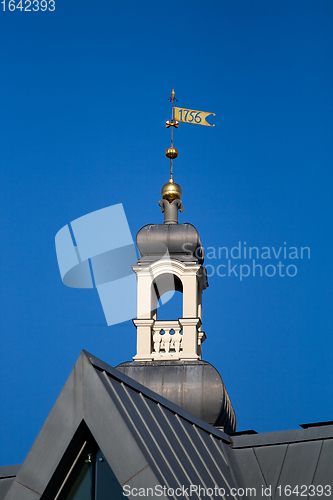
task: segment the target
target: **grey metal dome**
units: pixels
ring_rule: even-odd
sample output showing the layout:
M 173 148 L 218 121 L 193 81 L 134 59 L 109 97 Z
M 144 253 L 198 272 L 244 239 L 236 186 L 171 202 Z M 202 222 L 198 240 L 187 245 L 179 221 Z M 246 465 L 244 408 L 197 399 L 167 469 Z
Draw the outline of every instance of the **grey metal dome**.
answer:
M 138 248 L 141 256 L 140 260 L 147 261 L 153 261 L 161 258 L 168 252 L 170 257 L 184 262 L 189 261 L 201 264 L 204 262 L 204 253 L 198 232 L 192 224 L 186 223 L 181 224 L 150 224 L 143 227 L 138 231 L 136 238 Z
M 223 426 L 226 433 L 232 433 L 236 431 L 236 416 L 220 374 L 210 363 L 201 360 L 193 361 L 138 361 L 122 363 L 115 368 L 145 386 L 210 424 L 217 426 Z

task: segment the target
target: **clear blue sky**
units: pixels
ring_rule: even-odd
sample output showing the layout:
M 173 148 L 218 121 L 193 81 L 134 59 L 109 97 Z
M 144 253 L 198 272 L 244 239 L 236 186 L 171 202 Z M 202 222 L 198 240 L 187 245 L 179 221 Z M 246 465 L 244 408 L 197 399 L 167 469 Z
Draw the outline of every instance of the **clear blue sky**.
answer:
M 53 239 L 60 228 L 76 218 L 109 205 L 123 203 L 133 237 L 142 225 L 164 221 L 158 205 L 161 187 L 168 179 L 168 162 L 163 154 L 170 141 L 164 122 L 171 117 L 168 96 L 174 87 L 179 106 L 215 112 L 215 128 L 181 124 L 174 137 L 180 156 L 175 162 L 175 180 L 182 185 L 184 211 L 179 220 L 196 225 L 205 248 L 242 245 L 262 247 L 311 247 L 311 258 L 258 260 L 259 265 L 296 264 L 297 276 L 229 277 L 210 276 L 210 286 L 204 293 L 203 328 L 208 338 L 203 347 L 204 357 L 221 372 L 238 417 L 238 430 L 253 428 L 259 432 L 297 428 L 300 423 L 333 420 L 332 252 L 333 6 L 332 0 L 285 0 L 147 1 L 97 2 L 56 0 L 56 12 L 0 12 L 1 186 L 1 449 L 0 465 L 22 463 L 83 348 L 114 366 L 135 354 L 136 331 L 131 321 L 107 328 L 96 291 L 69 289 L 61 283 Z M 214 268 L 227 262 L 223 259 L 205 259 Z M 233 260 L 238 266 L 251 260 Z

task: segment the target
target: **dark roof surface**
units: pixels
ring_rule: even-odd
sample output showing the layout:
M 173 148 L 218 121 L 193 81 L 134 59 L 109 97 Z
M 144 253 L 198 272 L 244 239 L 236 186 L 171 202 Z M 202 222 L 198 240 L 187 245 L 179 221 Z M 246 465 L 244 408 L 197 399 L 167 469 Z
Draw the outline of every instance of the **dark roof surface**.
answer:
M 160 485 L 170 488 L 188 487 L 192 484 L 204 488 L 224 487 L 228 490 L 236 485 L 230 459 L 230 439 L 226 434 L 199 419 L 89 354 L 83 351 L 29 453 L 6 496 L 6 500 L 36 500 L 40 498 L 56 471 L 83 419 L 103 453 L 121 485 L 129 485 L 133 487 L 152 487 Z M 194 498 L 200 497 L 194 493 Z
M 237 436 L 232 437 L 234 454 L 241 473 L 241 481 L 248 487 L 253 487 L 260 491 L 262 486 L 272 488 L 268 498 L 288 498 L 283 489 L 289 484 L 293 490 L 297 485 L 301 494 L 301 486 L 306 497 L 333 496 L 333 425 L 287 431 Z M 320 489 L 313 495 L 313 489 L 309 489 L 309 485 L 322 486 L 331 486 L 320 495 Z M 290 498 L 296 498 L 296 489 L 294 494 Z M 325 492 L 332 494 L 325 495 Z
M 4 498 L 12 483 L 21 466 L 22 465 L 11 465 L 13 466 L 8 466 L 0 467 L 0 499 Z
M 256 488 L 256 498 L 287 498 L 283 488 L 287 485 L 307 488 L 310 484 L 333 486 L 333 426 L 329 425 L 291 431 L 229 436 L 141 385 L 88 353 L 83 351 L 20 470 L 17 466 L 0 468 L 0 500 L 39 500 L 51 479 L 53 480 L 83 421 L 93 436 L 121 485 L 146 488 L 158 485 L 174 488 L 188 488 L 191 484 L 205 489 L 217 487 L 226 489 L 225 500 L 233 497 L 230 493 L 230 488 Z M 272 487 L 267 497 L 262 492 L 262 488 Z M 192 498 L 205 498 L 201 495 L 193 493 Z M 276 489 L 280 484 L 282 488 L 281 493 Z M 249 495 L 239 494 L 238 499 Z M 212 498 L 221 498 L 213 494 Z

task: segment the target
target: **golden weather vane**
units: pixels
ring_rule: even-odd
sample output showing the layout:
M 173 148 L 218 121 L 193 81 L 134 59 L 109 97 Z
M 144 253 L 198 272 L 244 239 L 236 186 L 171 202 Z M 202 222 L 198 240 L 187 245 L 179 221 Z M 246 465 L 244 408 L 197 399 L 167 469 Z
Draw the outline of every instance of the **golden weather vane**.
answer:
M 171 160 L 170 175 L 170 179 L 173 180 L 173 159 L 177 158 L 178 154 L 178 150 L 173 146 L 173 129 L 178 127 L 180 122 L 190 123 L 195 124 L 213 127 L 216 125 L 214 124 L 212 125 L 205 120 L 210 115 L 215 116 L 215 113 L 201 111 L 184 108 L 175 107 L 174 103 L 179 101 L 175 97 L 175 92 L 173 88 L 171 95 L 168 99 L 171 103 L 172 107 L 171 112 L 171 120 L 166 122 L 166 127 L 171 129 L 171 147 L 166 150 L 166 156 Z
M 178 157 L 178 150 L 173 145 L 173 129 L 178 127 L 180 122 L 190 123 L 214 127 L 215 125 L 209 124 L 206 120 L 207 116 L 211 115 L 215 116 L 215 113 L 212 113 L 183 108 L 174 107 L 174 103 L 179 101 L 175 97 L 175 92 L 173 88 L 171 95 L 168 99 L 171 103 L 171 120 L 166 122 L 166 128 L 171 128 L 171 145 L 165 152 L 166 157 L 170 159 L 170 181 L 162 187 L 162 198 L 166 199 L 170 202 L 181 197 L 181 187 L 173 181 L 173 160 Z

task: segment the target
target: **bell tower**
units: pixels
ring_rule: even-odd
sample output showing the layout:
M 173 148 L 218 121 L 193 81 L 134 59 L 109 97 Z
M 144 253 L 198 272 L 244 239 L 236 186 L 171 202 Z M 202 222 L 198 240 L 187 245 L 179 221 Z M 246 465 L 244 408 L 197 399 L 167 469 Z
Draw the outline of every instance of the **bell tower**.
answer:
M 167 128 L 171 128 L 171 145 L 165 153 L 170 162 L 170 180 L 163 185 L 159 205 L 164 216 L 164 224 L 149 224 L 141 228 L 137 233 L 136 240 L 140 255 L 136 265 L 132 266 L 137 278 L 137 317 L 133 321 L 137 331 L 137 351 L 131 362 L 123 363 L 116 368 L 163 396 L 206 421 L 217 426 L 222 426 L 228 432 L 236 431 L 236 417 L 220 374 L 210 363 L 202 360 L 202 345 L 207 336 L 202 329 L 202 293 L 208 286 L 207 275 L 204 265 L 204 252 L 197 229 L 191 223 L 178 223 L 179 212 L 184 210 L 181 199 L 182 193 L 181 186 L 173 181 L 173 160 L 178 157 L 178 151 L 173 145 L 173 128 L 178 128 L 178 122 L 174 118 L 174 109 L 175 95 L 173 90 L 171 96 L 172 110 L 172 118 L 167 123 Z M 182 315 L 171 320 L 158 320 L 157 315 L 158 306 L 165 293 L 175 291 L 182 292 Z
M 204 257 L 199 235 L 195 227 L 188 223 L 178 224 L 178 211 L 183 211 L 180 186 L 170 180 L 162 189 L 162 199 L 159 204 L 164 215 L 164 224 L 150 225 L 145 226 L 137 233 L 137 244 L 141 256 L 137 264 L 133 269 L 137 277 L 137 317 L 134 321 L 137 331 L 137 353 L 133 360 L 194 360 L 201 359 L 201 346 L 206 337 L 202 329 L 202 293 L 208 285 L 206 272 L 203 266 Z M 183 293 L 183 313 L 181 318 L 175 318 L 169 321 L 157 321 L 157 314 L 158 301 L 164 293 L 176 290 Z

